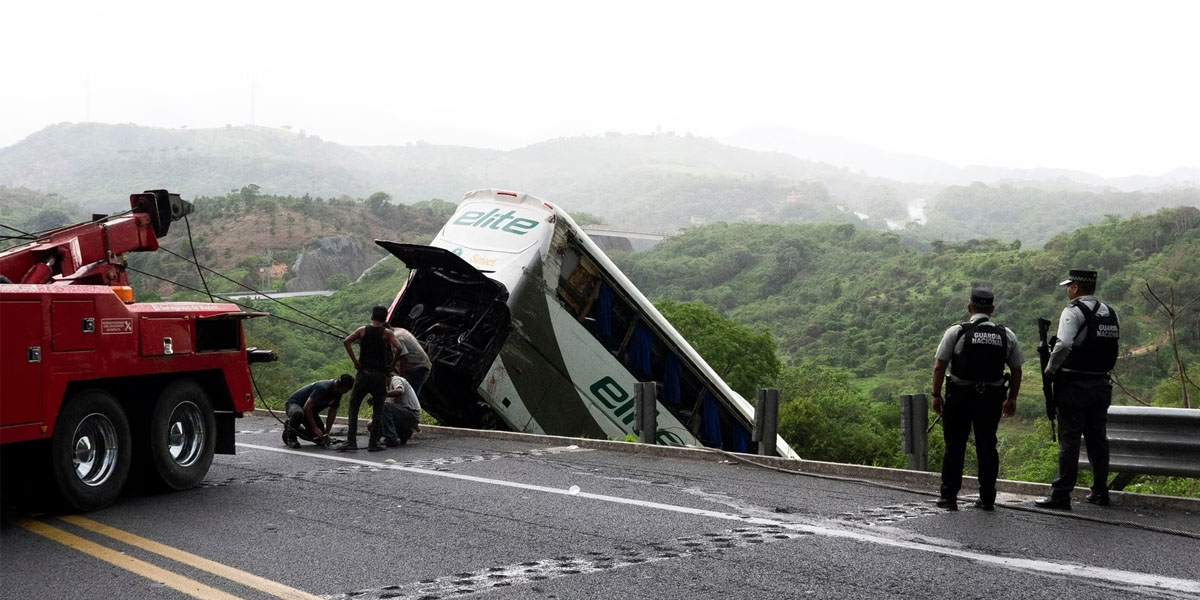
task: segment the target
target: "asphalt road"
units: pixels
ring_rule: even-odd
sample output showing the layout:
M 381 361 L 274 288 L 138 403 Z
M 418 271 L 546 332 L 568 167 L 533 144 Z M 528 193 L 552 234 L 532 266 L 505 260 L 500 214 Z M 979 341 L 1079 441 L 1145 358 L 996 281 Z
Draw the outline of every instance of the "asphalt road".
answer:
M 966 505 L 954 514 L 936 510 L 929 496 L 865 484 L 786 474 L 734 463 L 656 457 L 424 431 L 407 446 L 376 453 L 340 454 L 310 446 L 294 451 L 283 447 L 276 422 L 257 416 L 240 421 L 238 456 L 218 456 L 206 481 L 195 489 L 174 494 L 125 496 L 110 508 L 80 516 L 36 515 L 26 509 L 5 508 L 0 523 L 0 597 L 16 599 L 104 598 L 352 598 L 356 599 L 529 598 L 1061 598 L 1200 597 L 1200 515 L 1177 511 L 1077 506 L 1074 514 L 1189 532 L 1193 537 L 1003 507 L 989 514 Z M 1002 497 L 1018 505 L 1029 498 Z

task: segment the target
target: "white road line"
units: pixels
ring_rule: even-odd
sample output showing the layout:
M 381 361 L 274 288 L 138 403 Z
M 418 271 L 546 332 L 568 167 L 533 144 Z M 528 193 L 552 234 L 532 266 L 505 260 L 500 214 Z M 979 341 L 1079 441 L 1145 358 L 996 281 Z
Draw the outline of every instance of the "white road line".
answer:
M 1006 557 L 906 540 L 893 539 L 861 532 L 809 524 L 781 521 L 635 499 L 536 485 L 448 472 L 408 467 L 321 453 L 308 452 L 238 442 L 237 446 L 245 448 L 374 467 L 485 484 L 575 497 L 705 517 L 762 525 L 773 525 L 832 538 L 839 538 L 956 557 L 1001 567 L 1050 575 L 1094 580 L 1127 588 L 1131 586 L 1192 595 L 1200 598 L 1200 581 L 1139 572 L 1105 568 L 1076 563 Z

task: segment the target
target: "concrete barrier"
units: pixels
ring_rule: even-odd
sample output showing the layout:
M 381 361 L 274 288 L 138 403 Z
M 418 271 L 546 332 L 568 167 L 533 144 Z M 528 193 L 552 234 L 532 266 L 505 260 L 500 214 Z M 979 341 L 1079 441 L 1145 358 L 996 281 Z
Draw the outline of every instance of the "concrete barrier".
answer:
M 715 462 L 730 460 L 727 453 L 704 448 L 656 445 L 598 439 L 565 437 L 492 430 L 479 430 L 429 425 L 421 425 L 421 431 L 443 435 L 515 441 L 543 445 L 574 445 L 585 448 L 647 456 L 685 459 Z M 936 473 L 879 467 L 745 454 L 737 454 L 740 460 L 764 466 L 817 475 L 823 475 L 903 485 L 917 491 L 926 490 L 935 496 L 940 483 L 940 474 Z M 1126 506 L 1180 510 L 1200 514 L 1200 499 L 1119 492 L 1110 492 L 1114 503 Z M 1043 496 L 1049 492 L 1049 484 L 1006 480 L 999 480 L 996 487 L 999 492 L 1031 496 Z M 977 478 L 964 476 L 962 494 L 978 492 Z M 1076 489 L 1075 497 L 1076 502 L 1084 502 L 1088 489 Z M 268 411 L 255 408 L 254 414 L 268 416 Z M 344 422 L 346 417 L 339 417 L 338 422 Z

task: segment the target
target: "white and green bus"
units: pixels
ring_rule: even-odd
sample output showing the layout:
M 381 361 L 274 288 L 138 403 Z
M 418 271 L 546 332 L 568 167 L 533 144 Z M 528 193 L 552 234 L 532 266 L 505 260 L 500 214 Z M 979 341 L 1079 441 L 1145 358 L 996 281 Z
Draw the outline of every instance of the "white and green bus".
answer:
M 389 323 L 410 330 L 425 347 L 433 363 L 431 376 L 419 394 L 423 408 L 445 425 L 592 438 L 623 439 L 634 432 L 634 384 L 639 381 L 658 382 L 657 442 L 666 445 L 714 447 L 752 453 L 753 406 L 730 388 L 563 210 L 534 196 L 498 190 L 480 190 L 466 194 L 454 214 L 428 246 L 377 241 L 412 270 L 389 310 Z M 775 443 L 779 456 L 798 458 L 781 437 Z

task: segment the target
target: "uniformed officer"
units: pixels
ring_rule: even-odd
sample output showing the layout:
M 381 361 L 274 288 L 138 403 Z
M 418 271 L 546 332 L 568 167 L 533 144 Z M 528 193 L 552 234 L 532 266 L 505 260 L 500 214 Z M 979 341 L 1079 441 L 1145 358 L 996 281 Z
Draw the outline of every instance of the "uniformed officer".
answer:
M 1107 481 L 1109 462 L 1109 448 L 1106 433 L 1106 420 L 1112 389 L 1109 374 L 1117 359 L 1120 327 L 1116 311 L 1094 296 L 1098 278 L 1096 271 L 1072 269 L 1060 286 L 1066 286 L 1070 304 L 1062 312 L 1057 332 L 1058 342 L 1053 348 L 1046 370 L 1054 379 L 1054 394 L 1058 409 L 1059 439 L 1058 470 L 1048 497 L 1035 503 L 1038 507 L 1069 510 L 1071 506 L 1070 495 L 1077 482 L 1080 436 L 1084 438 L 1093 474 L 1091 493 L 1085 499 L 1090 503 L 1105 506 L 1109 504 Z
M 1001 416 L 1010 417 L 1014 414 L 1021 380 L 1023 358 L 1016 335 L 1009 329 L 991 321 L 989 317 L 994 311 L 994 294 L 989 290 L 977 288 L 971 291 L 968 307 L 969 320 L 947 329 L 936 351 L 932 386 L 933 410 L 942 416 L 945 447 L 942 469 L 942 482 L 937 507 L 957 511 L 957 494 L 961 487 L 964 458 L 968 436 L 974 428 L 978 467 L 979 499 L 974 506 L 989 511 L 994 510 L 995 486 L 999 468 L 996 433 Z M 1006 395 L 1005 364 L 1011 372 Z M 943 400 L 943 382 L 947 394 Z

